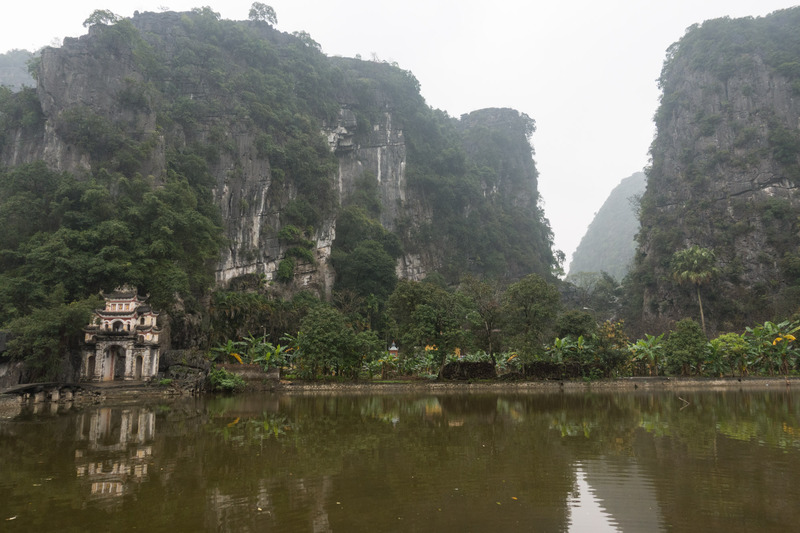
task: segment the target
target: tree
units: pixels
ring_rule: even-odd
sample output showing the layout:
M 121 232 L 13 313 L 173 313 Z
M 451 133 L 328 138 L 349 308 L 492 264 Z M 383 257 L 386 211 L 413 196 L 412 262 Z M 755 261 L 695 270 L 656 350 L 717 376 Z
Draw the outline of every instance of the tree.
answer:
M 265 22 L 271 25 L 277 25 L 277 18 L 275 10 L 271 6 L 258 2 L 254 2 L 251 6 L 248 17 L 252 21 L 258 21 Z
M 11 335 L 7 351 L 4 355 L 16 360 L 24 361 L 29 381 L 45 381 L 59 378 L 63 373 L 64 360 L 70 353 L 77 350 L 82 334 L 82 328 L 88 323 L 93 309 L 101 306 L 102 300 L 97 296 L 93 296 L 67 304 L 63 303 L 65 290 L 58 286 L 47 298 L 43 307 L 9 322 L 5 328 Z
M 121 18 L 110 10 L 103 10 L 97 9 L 83 22 L 83 26 L 86 27 L 92 26 L 96 24 L 107 25 L 113 24 L 119 21 Z
M 298 350 L 301 356 L 295 363 L 298 368 L 298 373 L 301 377 L 313 378 L 333 370 L 340 374 L 357 377 L 361 364 L 361 354 L 359 348 L 369 344 L 362 338 L 357 342 L 356 334 L 346 322 L 345 316 L 330 306 L 323 305 L 313 308 L 303 320 L 300 327 L 302 334 L 298 343 Z
M 463 294 L 451 292 L 432 283 L 403 280 L 398 283 L 388 302 L 389 312 L 396 321 L 401 344 L 408 348 L 434 347 L 438 356 L 440 372 L 446 360 L 446 354 L 451 353 L 458 347 L 462 348 L 470 339 L 467 331 L 464 327 L 468 310 L 468 304 Z
M 502 312 L 501 292 L 496 282 L 490 281 L 482 281 L 468 274 L 462 280 L 459 290 L 469 299 L 469 303 L 473 310 L 469 315 L 472 319 L 476 340 L 479 347 L 488 353 L 493 363 L 496 365 L 495 354 L 500 344 L 500 323 Z
M 700 286 L 708 282 L 717 274 L 716 261 L 716 257 L 713 250 L 695 245 L 675 253 L 672 258 L 672 266 L 673 278 L 680 284 L 688 283 L 694 285 L 696 292 L 700 312 L 701 324 L 704 335 L 706 331 L 702 301 L 700 291 Z
M 699 374 L 702 369 L 701 366 L 704 358 L 707 341 L 705 334 L 694 320 L 687 318 L 676 323 L 675 331 L 671 331 L 664 345 L 667 369 L 674 375 L 690 375 L 693 371 Z
M 505 331 L 516 332 L 511 341 L 513 346 L 517 349 L 531 355 L 541 348 L 545 331 L 553 322 L 557 314 L 560 303 L 560 296 L 556 287 L 546 282 L 543 278 L 536 274 L 530 274 L 521 280 L 509 286 L 504 295 L 503 313 L 505 320 Z
M 309 33 L 305 31 L 296 31 L 291 34 L 298 39 L 306 46 L 317 50 L 321 50 L 321 45 L 313 39 Z
M 337 253 L 334 263 L 337 272 L 336 285 L 338 290 L 351 290 L 363 298 L 373 294 L 384 300 L 394 290 L 397 280 L 395 261 L 384 249 L 381 243 L 371 240 L 367 240 L 358 244 L 351 253 Z

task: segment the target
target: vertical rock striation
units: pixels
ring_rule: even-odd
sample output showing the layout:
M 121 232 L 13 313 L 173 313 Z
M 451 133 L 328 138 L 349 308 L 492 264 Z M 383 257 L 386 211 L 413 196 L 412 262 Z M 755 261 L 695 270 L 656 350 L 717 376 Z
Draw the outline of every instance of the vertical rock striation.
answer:
M 471 265 L 479 272 L 486 264 L 515 278 L 533 271 L 549 273 L 553 263 L 552 236 L 541 211 L 529 138 L 533 122 L 514 110 L 486 110 L 467 115 L 460 122 L 425 106 L 414 77 L 392 65 L 325 57 L 307 36 L 283 34 L 265 23 L 221 21 L 209 9 L 188 13 L 141 13 L 110 26 L 96 24 L 80 39 L 66 39 L 62 48 L 46 48 L 42 53 L 36 92 L 41 109 L 41 121 L 8 131 L 0 149 L 1 164 L 10 167 L 37 160 L 87 179 L 101 171 L 113 176 L 149 175 L 157 188 L 178 171 L 202 191 L 207 190 L 218 208 L 225 241 L 214 269 L 217 284 L 224 287 L 243 275 L 274 283 L 288 251 L 295 247 L 294 270 L 286 290 L 309 289 L 319 294 L 329 293 L 335 277 L 329 260 L 336 235 L 337 207 L 347 203 L 365 179 L 376 180 L 380 225 L 399 236 L 406 247 L 396 266 L 401 278 L 418 279 L 455 261 L 451 279 Z M 493 249 L 469 250 L 447 232 L 459 230 L 458 219 L 466 220 L 463 241 L 468 242 L 473 228 L 483 228 L 483 213 L 493 213 L 499 234 L 503 224 L 519 227 L 522 242 L 494 242 Z M 462 135 L 463 144 L 450 159 L 436 152 L 436 144 Z M 280 230 L 297 225 L 310 254 L 288 241 Z M 476 194 L 449 202 L 444 216 L 439 203 L 444 196 L 462 196 L 475 185 Z M 479 178 L 474 160 L 484 167 Z M 436 227 L 447 219 L 449 228 Z
M 641 205 L 639 245 L 633 280 L 641 302 L 642 324 L 666 324 L 679 318 L 696 315 L 696 301 L 691 291 L 673 282 L 670 262 L 674 252 L 696 244 L 716 252 L 718 274 L 705 290 L 706 314 L 713 331 L 729 330 L 795 312 L 800 291 L 800 265 L 797 242 L 800 207 L 800 49 L 795 35 L 800 23 L 800 9 L 795 8 L 754 19 L 716 19 L 688 28 L 686 35 L 669 49 L 659 82 L 663 92 L 656 118 L 657 134 L 651 149 L 652 163 Z

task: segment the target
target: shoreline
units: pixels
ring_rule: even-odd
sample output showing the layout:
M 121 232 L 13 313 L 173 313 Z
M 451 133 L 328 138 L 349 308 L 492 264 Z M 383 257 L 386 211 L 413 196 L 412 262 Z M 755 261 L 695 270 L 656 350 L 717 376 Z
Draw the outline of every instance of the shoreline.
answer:
M 776 390 L 800 390 L 800 377 L 689 378 L 683 377 L 630 377 L 604 379 L 589 381 L 516 381 L 512 382 L 424 381 L 415 380 L 384 382 L 335 382 L 278 381 L 251 383 L 244 390 L 233 395 L 267 395 L 310 396 L 327 395 L 346 396 L 426 394 L 539 394 L 632 393 L 637 394 L 668 391 L 685 392 L 763 391 Z M 62 409 L 136 404 L 143 402 L 174 402 L 182 399 L 221 394 L 206 391 L 190 390 L 177 385 L 163 386 L 148 383 L 111 382 L 105 383 L 57 384 L 40 384 L 51 389 L 25 395 L 7 389 L 0 393 L 0 420 L 10 419 L 29 409 L 38 412 L 48 411 L 55 414 Z M 64 390 L 73 389 L 71 393 L 52 394 L 53 390 Z
M 359 382 L 337 383 L 315 382 L 282 382 L 270 392 L 280 394 L 307 394 L 330 393 L 355 394 L 385 394 L 415 392 L 490 392 L 494 393 L 513 392 L 536 392 L 549 393 L 561 391 L 566 392 L 604 392 L 617 391 L 621 392 L 677 390 L 720 391 L 741 389 L 754 390 L 760 389 L 793 388 L 800 390 L 800 377 L 693 378 L 689 377 L 631 377 L 603 379 L 590 381 L 551 380 L 503 382 L 461 381 Z
M 465 392 L 476 391 L 484 392 L 565 391 L 614 391 L 687 389 L 706 390 L 728 390 L 738 388 L 762 388 L 779 387 L 800 388 L 800 376 L 786 377 L 757 376 L 716 378 L 694 377 L 628 377 L 591 380 L 523 380 L 519 381 L 483 380 L 459 380 L 437 381 L 415 380 L 365 381 L 331 382 L 327 381 L 302 381 L 274 380 L 248 381 L 246 388 L 237 394 L 265 393 L 286 394 L 313 392 L 370 393 L 438 392 L 453 391 Z M 29 401 L 43 402 L 74 401 L 90 398 L 97 400 L 116 398 L 172 398 L 207 395 L 216 393 L 186 387 L 179 383 L 160 385 L 149 382 L 129 382 L 108 382 L 54 383 L 21 385 L 0 391 L 0 399 L 19 398 Z M 29 389 L 23 397 L 21 389 Z M 56 389 L 60 390 L 60 394 L 51 394 Z

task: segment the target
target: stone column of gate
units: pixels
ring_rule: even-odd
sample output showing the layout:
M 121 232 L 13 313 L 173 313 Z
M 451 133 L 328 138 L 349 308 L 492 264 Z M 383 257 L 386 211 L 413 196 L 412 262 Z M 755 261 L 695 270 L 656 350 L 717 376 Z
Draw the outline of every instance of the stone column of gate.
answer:
M 143 443 L 154 438 L 155 430 L 155 413 L 152 411 L 146 410 L 143 412 L 144 421 L 140 420 L 140 435 L 144 430 L 142 437 L 142 443 Z
M 81 378 L 90 381 L 94 380 L 95 378 L 94 374 L 89 373 L 90 369 L 89 362 L 92 355 L 94 355 L 94 351 L 90 352 L 88 349 L 84 349 L 82 353 L 82 363 Z M 92 369 L 95 374 L 97 365 L 96 362 L 96 356 L 95 359 L 95 367 L 96 368 Z
M 121 422 L 119 444 L 125 446 L 123 445 L 127 445 L 130 434 L 131 422 L 131 418 L 132 414 L 130 409 L 124 409 L 121 413 Z
M 132 342 L 127 342 L 125 348 L 125 367 L 124 380 L 135 380 L 134 371 L 135 366 L 134 359 L 134 352 Z
M 150 350 L 151 365 L 150 370 L 150 378 L 154 378 L 158 375 L 159 365 L 160 349 L 157 347 L 152 347 Z

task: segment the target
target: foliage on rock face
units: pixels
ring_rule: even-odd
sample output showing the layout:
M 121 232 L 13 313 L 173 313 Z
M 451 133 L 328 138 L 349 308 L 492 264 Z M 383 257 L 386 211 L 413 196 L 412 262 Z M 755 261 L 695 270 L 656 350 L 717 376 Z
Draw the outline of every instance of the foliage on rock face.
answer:
M 176 294 L 188 299 L 208 288 L 212 281 L 209 261 L 216 257 L 220 241 L 218 219 L 209 204 L 210 199 L 191 185 L 188 177 L 169 170 L 165 183 L 155 187 L 152 181 L 136 176 L 129 178 L 101 173 L 93 180 L 77 181 L 73 176 L 50 171 L 41 163 L 23 166 L 0 174 L 0 263 L 3 281 L 0 293 L 0 323 L 27 313 L 59 285 L 64 287 L 66 301 L 84 298 L 101 290 L 109 291 L 126 283 L 134 285 L 151 294 L 151 304 L 160 309 L 171 308 Z
M 796 239 L 787 238 L 798 231 L 796 184 L 800 182 L 800 139 L 796 127 L 799 112 L 796 97 L 800 88 L 800 46 L 796 38 L 800 9 L 792 8 L 758 18 L 711 20 L 691 27 L 668 51 L 659 82 L 663 92 L 655 120 L 658 133 L 651 148 L 652 166 L 648 170 L 648 185 L 640 205 L 639 253 L 628 284 L 634 305 L 631 315 L 638 329 L 665 328 L 667 324 L 684 316 L 693 299 L 671 279 L 670 257 L 694 241 L 714 250 L 720 263 L 717 279 L 702 296 L 709 332 L 742 329 L 753 321 L 770 320 L 796 312 L 800 285 L 792 269 L 799 250 Z
M 247 160 L 269 169 L 270 183 L 263 210 L 280 215 L 280 225 L 262 227 L 265 240 L 276 238 L 285 252 L 275 280 L 292 282 L 297 263 L 314 263 L 314 231 L 336 219 L 337 238 L 332 259 L 336 272 L 336 292 L 361 299 L 361 307 L 352 314 L 358 330 L 388 331 L 386 300 L 396 287 L 396 260 L 405 253 L 429 254 L 453 284 L 466 271 L 515 279 L 532 270 L 548 278 L 557 266 L 552 250 L 552 235 L 539 205 L 535 168 L 528 142 L 535 124 L 526 116 L 510 110 L 492 110 L 456 120 L 426 106 L 413 75 L 390 64 L 325 57 L 308 33 L 284 34 L 271 27 L 276 21 L 273 9 L 256 2 L 249 22 L 226 21 L 208 7 L 185 13 L 143 14 L 119 21 L 114 13 L 98 10 L 87 19 L 90 35 L 51 53 L 63 58 L 76 49 L 96 65 L 125 65 L 126 79 L 114 79 L 97 106 L 77 105 L 65 96 L 45 118 L 35 90 L 0 91 L 0 152 L 7 156 L 15 132 L 34 138 L 48 124 L 83 167 L 73 175 L 50 171 L 40 162 L 3 171 L 0 180 L 0 328 L 29 315 L 61 283 L 64 305 L 125 283 L 137 286 L 157 309 L 187 316 L 198 311 L 212 284 L 212 269 L 226 236 L 233 238 L 230 220 L 222 220 L 211 194 L 235 189 Z M 393 234 L 377 223 L 382 207 L 377 178 L 366 174 L 341 207 L 334 181 L 339 163 L 320 129 L 336 124 L 343 104 L 358 118 L 357 141 L 365 140 L 388 115 L 407 143 L 408 205 L 401 205 Z M 274 338 L 279 328 L 295 329 L 305 313 L 287 303 L 285 308 L 266 298 L 262 295 L 241 303 L 237 290 L 227 291 L 196 324 L 211 323 L 209 342 L 259 333 L 263 316 L 269 322 Z M 238 216 L 247 213 L 255 202 L 244 196 L 226 207 Z M 173 341 L 182 342 L 196 333 L 179 336 L 177 320 L 173 322 Z M 238 305 L 254 312 L 250 317 L 231 309 Z
M 409 147 L 409 184 L 427 198 L 432 210 L 432 219 L 429 225 L 423 225 L 414 236 L 413 242 L 421 243 L 434 242 L 444 258 L 443 276 L 450 282 L 455 282 L 465 273 L 479 274 L 494 278 L 513 280 L 532 272 L 548 278 L 561 267 L 552 250 L 552 232 L 540 206 L 536 185 L 538 173 L 531 158 L 521 156 L 530 154 L 529 138 L 535 128 L 534 121 L 525 115 L 506 109 L 488 109 L 463 116 L 459 122 L 442 122 L 435 137 L 426 136 L 424 147 L 413 144 Z M 436 131 L 431 124 L 426 126 L 426 132 Z
M 343 210 L 337 218 L 336 233 L 331 256 L 331 261 L 336 271 L 335 291 L 350 291 L 363 298 L 367 298 L 371 295 L 376 297 L 381 301 L 385 301 L 394 289 L 397 282 L 395 261 L 403 252 L 397 237 L 383 228 L 377 220 L 371 219 L 363 209 L 353 206 Z

